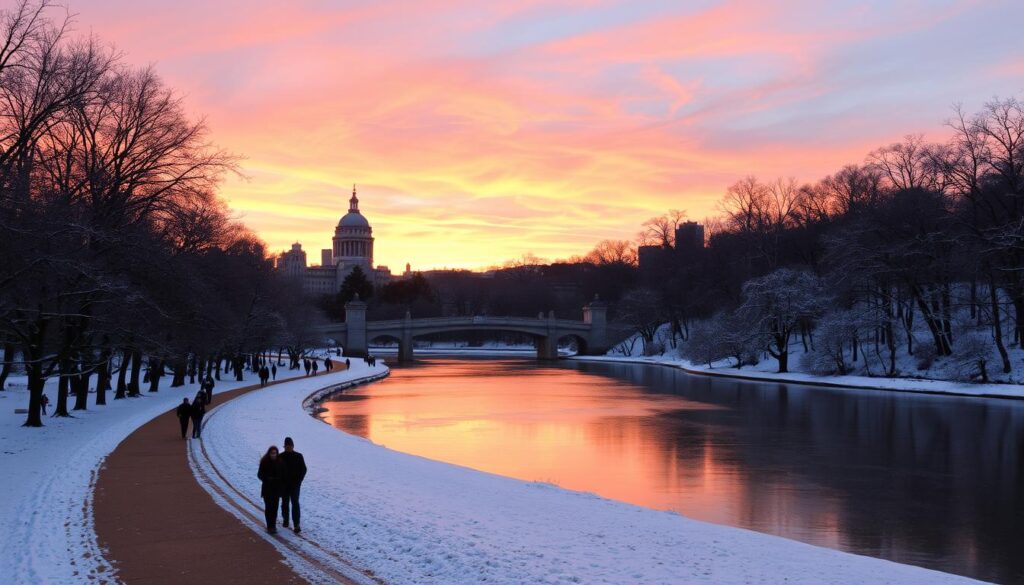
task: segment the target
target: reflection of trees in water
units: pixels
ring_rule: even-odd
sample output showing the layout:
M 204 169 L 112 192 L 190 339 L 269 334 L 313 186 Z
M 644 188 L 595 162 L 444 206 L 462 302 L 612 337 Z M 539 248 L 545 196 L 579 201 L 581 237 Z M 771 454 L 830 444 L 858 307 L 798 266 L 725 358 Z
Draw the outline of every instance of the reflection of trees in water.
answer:
M 1024 559 L 1018 554 L 1024 542 L 1024 480 L 1021 476 L 1024 433 L 1024 405 L 1002 401 L 815 388 L 691 376 L 669 368 L 579 363 L 582 371 L 611 375 L 659 393 L 665 392 L 720 408 L 666 412 L 632 430 L 610 430 L 620 425 L 636 426 L 637 421 L 602 419 L 600 434 L 641 432 L 667 460 L 659 468 L 670 474 L 701 469 L 701 460 L 711 452 L 717 466 L 738 470 L 741 482 L 738 522 L 746 526 L 786 533 L 785 525 L 816 522 L 831 514 L 844 549 L 993 580 L 1018 581 L 1024 578 Z

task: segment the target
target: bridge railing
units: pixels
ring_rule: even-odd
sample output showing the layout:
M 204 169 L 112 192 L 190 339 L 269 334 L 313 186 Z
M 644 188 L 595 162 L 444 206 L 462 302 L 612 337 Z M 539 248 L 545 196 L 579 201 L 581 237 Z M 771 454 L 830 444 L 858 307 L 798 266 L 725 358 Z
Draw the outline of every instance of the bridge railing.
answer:
M 511 317 L 465 316 L 463 317 L 450 317 L 416 318 L 411 319 L 411 323 L 416 326 L 427 326 L 434 327 L 476 325 L 485 325 L 496 326 L 500 325 L 529 326 L 535 327 L 547 323 L 548 318 Z M 406 321 L 402 319 L 367 321 L 367 326 L 372 326 L 376 328 L 385 327 L 403 327 Z M 560 319 L 554 319 L 555 324 L 564 327 L 585 327 L 589 325 L 577 320 Z

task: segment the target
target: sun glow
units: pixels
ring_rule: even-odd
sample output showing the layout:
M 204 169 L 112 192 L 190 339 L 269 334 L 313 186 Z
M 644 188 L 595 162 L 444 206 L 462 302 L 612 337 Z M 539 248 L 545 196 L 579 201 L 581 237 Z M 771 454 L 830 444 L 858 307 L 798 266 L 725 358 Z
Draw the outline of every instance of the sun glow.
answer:
M 716 213 L 716 203 L 727 186 L 747 174 L 814 180 L 907 133 L 939 129 L 954 101 L 974 102 L 1020 90 L 1020 60 L 1011 18 L 985 3 L 950 1 L 930 6 L 925 18 L 915 2 L 864 6 L 861 2 L 816 3 L 793 0 L 769 8 L 757 2 L 637 3 L 620 1 L 498 4 L 452 1 L 352 3 L 348 5 L 311 1 L 288 6 L 262 1 L 162 3 L 106 0 L 79 6 L 78 26 L 120 46 L 131 63 L 153 62 L 172 86 L 182 89 L 190 110 L 207 117 L 215 142 L 243 156 L 243 178 L 231 178 L 221 191 L 245 221 L 277 251 L 300 239 L 313 251 L 329 240 L 353 182 L 358 183 L 377 241 L 377 262 L 393 266 L 479 268 L 530 252 L 551 259 L 583 253 L 600 239 L 633 237 L 643 220 L 671 208 L 685 208 L 695 220 Z M 954 27 L 958 38 L 970 38 L 965 29 L 982 30 L 991 49 L 984 67 L 947 48 Z

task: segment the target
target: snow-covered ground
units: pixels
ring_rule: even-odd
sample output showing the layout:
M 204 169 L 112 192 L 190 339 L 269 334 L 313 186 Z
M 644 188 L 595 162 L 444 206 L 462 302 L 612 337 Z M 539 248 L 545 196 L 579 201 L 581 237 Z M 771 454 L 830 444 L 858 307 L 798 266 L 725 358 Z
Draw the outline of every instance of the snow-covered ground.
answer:
M 711 366 L 704 364 L 694 364 L 682 358 L 667 355 L 642 357 L 638 356 L 607 355 L 603 356 L 573 356 L 573 360 L 635 363 L 665 365 L 678 368 L 693 374 L 718 376 L 752 380 L 825 386 L 908 392 L 1006 398 L 1024 398 L 1024 386 L 1017 384 L 987 384 L 916 378 L 891 378 L 855 375 L 835 375 L 819 376 L 802 372 L 777 373 L 774 360 L 763 361 L 756 365 L 736 368 L 729 363 L 719 362 Z
M 259 483 L 255 477 L 258 459 L 270 444 L 280 444 L 286 435 L 294 437 L 297 449 L 304 454 L 310 471 L 303 485 L 303 539 L 338 554 L 389 583 L 755 583 L 939 583 L 968 582 L 964 578 L 882 560 L 840 552 L 741 529 L 699 522 L 674 513 L 647 509 L 549 485 L 511 479 L 401 453 L 342 432 L 311 417 L 302 407 L 303 400 L 326 385 L 383 372 L 383 366 L 372 369 L 357 361 L 351 371 L 297 381 L 252 393 L 220 406 L 204 431 L 202 444 L 209 462 L 239 493 L 230 497 L 259 502 Z M 283 541 L 299 541 L 295 535 L 284 531 L 277 537 Z
M 807 352 L 797 335 L 789 342 L 789 373 L 777 374 L 778 362 L 761 351 L 758 363 L 737 367 L 735 358 L 721 359 L 710 364 L 694 362 L 688 358 L 688 344 L 702 342 L 697 336 L 705 322 L 697 321 L 691 325 L 691 338 L 687 340 L 677 338 L 672 348 L 669 324 L 663 324 L 655 333 L 654 355 L 644 355 L 644 345 L 637 334 L 614 346 L 605 356 L 578 356 L 573 359 L 661 364 L 673 366 L 695 374 L 722 376 L 744 379 L 897 391 L 1009 398 L 1024 398 L 1024 348 L 1014 344 L 1007 347 L 1011 373 L 1002 373 L 997 350 L 991 346 L 987 368 L 991 383 L 980 383 L 975 374 L 976 366 L 955 353 L 960 347 L 954 344 L 954 356 L 923 358 L 930 353 L 929 338 L 921 331 L 915 333 L 915 355 L 908 354 L 904 344 L 898 346 L 895 377 L 885 376 L 887 354 L 883 348 L 881 357 L 873 352 L 871 344 L 866 344 L 858 360 L 854 361 L 848 347 L 844 353 L 849 373 L 845 375 L 834 373 L 820 376 L 809 369 L 808 358 L 816 352 L 812 345 Z M 966 338 L 974 330 L 961 331 Z
M 140 397 L 113 401 L 113 392 L 108 393 L 108 405 L 98 407 L 93 404 L 95 396 L 90 394 L 88 411 L 72 411 L 73 418 L 45 418 L 43 428 L 22 428 L 26 414 L 15 414 L 15 409 L 26 408 L 28 401 L 25 377 L 10 377 L 8 389 L 0 393 L 0 463 L 3 468 L 0 501 L 0 582 L 18 584 L 52 583 L 57 584 L 96 583 L 98 578 L 109 576 L 110 566 L 99 549 L 93 527 L 91 502 L 93 481 L 103 459 L 126 437 L 137 428 L 180 402 L 183 397 L 192 398 L 198 390 L 198 384 L 171 389 L 165 384 L 155 395 L 144 391 Z M 254 374 L 246 371 L 247 379 L 242 382 L 223 380 L 217 383 L 215 394 L 257 382 Z M 45 388 L 52 401 L 56 395 L 55 380 Z M 289 377 L 288 369 L 279 367 L 279 378 Z

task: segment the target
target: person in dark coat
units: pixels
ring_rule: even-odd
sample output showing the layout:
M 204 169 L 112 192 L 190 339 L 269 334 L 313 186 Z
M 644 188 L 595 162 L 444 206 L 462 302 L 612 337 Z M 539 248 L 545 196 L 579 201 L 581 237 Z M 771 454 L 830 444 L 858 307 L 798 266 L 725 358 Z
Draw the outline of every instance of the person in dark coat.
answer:
M 191 417 L 191 407 L 187 398 L 183 398 L 183 402 L 177 407 L 176 412 L 180 425 L 182 439 L 186 439 L 186 437 L 189 421 Z
M 41 412 L 44 417 L 47 413 L 46 410 L 50 402 L 48 397 L 45 393 L 41 396 L 40 403 Z
M 271 374 L 272 380 L 276 380 L 277 366 L 276 364 L 271 366 Z
M 262 366 L 259 371 L 259 377 L 262 388 L 266 386 L 270 376 L 270 371 L 266 366 Z
M 333 367 L 333 363 L 330 357 L 326 357 L 324 361 L 325 370 L 329 372 L 331 371 Z
M 201 387 L 205 394 L 205 401 L 207 405 L 212 403 L 213 392 L 215 384 L 213 379 L 208 375 L 205 380 Z
M 347 358 L 346 357 L 345 362 L 346 369 L 350 369 L 351 363 L 349 358 Z
M 205 415 L 206 410 L 205 405 L 205 394 L 201 391 L 199 396 L 191 403 L 191 416 L 193 428 L 192 434 L 192 438 L 196 439 L 200 438 L 202 421 Z
M 307 376 L 310 374 L 311 368 L 311 364 L 309 359 L 304 359 L 304 369 Z
M 261 495 L 265 504 L 265 517 L 268 533 L 277 534 L 276 526 L 278 507 L 278 502 L 282 494 L 285 469 L 283 463 L 278 455 L 278 450 L 276 446 L 271 446 L 260 460 L 257 477 L 262 482 Z
M 300 506 L 299 501 L 301 484 L 306 474 L 307 470 L 302 454 L 294 450 L 294 443 L 291 437 L 286 437 L 284 441 L 284 452 L 279 455 L 284 464 L 283 490 L 281 496 L 281 512 L 283 519 L 283 524 L 286 529 L 289 525 L 289 508 L 291 511 L 291 517 L 294 533 L 300 533 Z
M 315 360 L 311 360 L 311 364 L 312 374 L 315 375 L 318 373 L 319 365 L 318 367 L 318 362 L 314 359 Z

